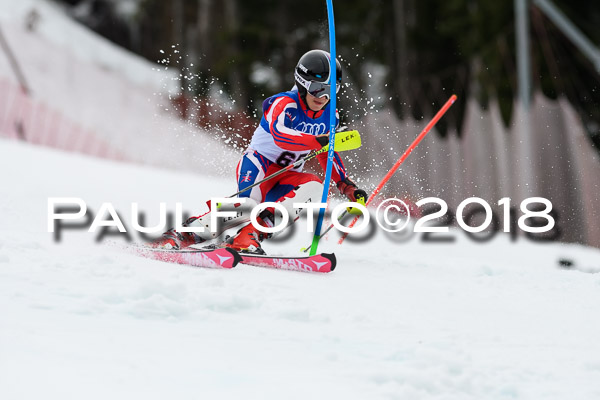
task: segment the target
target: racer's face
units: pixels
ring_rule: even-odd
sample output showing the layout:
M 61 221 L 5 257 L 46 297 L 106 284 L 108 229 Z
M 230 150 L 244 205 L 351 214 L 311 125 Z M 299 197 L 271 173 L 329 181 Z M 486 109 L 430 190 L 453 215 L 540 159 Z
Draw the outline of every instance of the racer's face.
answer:
M 318 98 L 313 96 L 309 93 L 307 93 L 306 96 L 306 101 L 308 106 L 310 110 L 315 111 L 313 112 L 320 111 L 327 104 L 328 100 L 326 97 L 322 97 Z

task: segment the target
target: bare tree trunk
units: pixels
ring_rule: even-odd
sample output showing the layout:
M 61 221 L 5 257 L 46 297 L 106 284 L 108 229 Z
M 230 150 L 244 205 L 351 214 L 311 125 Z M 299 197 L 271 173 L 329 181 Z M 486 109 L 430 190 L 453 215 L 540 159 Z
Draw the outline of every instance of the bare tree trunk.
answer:
M 284 40 L 281 47 L 282 49 L 282 57 L 281 64 L 278 70 L 283 85 L 282 89 L 288 90 L 293 84 L 290 78 L 297 61 L 301 54 L 298 54 L 297 45 L 294 35 L 289 35 L 291 40 Z M 289 12 L 287 2 L 280 1 L 278 5 L 276 26 L 278 32 L 287 32 L 290 26 L 288 22 Z
M 172 32 L 174 43 L 177 46 L 176 49 L 181 52 L 180 55 L 185 54 L 184 37 L 184 15 L 183 0 L 173 0 L 172 7 L 173 5 L 173 19 Z M 185 92 L 185 82 L 183 78 L 180 78 L 180 86 L 181 92 Z M 178 67 L 182 75 L 184 66 L 180 61 Z M 179 61 L 179 57 L 175 57 L 175 61 Z
M 199 4 L 197 20 L 198 28 L 197 32 L 199 41 L 199 47 L 198 51 L 199 55 L 199 65 L 202 70 L 206 70 L 209 69 L 212 62 L 212 48 L 210 39 L 211 25 L 211 13 L 213 10 L 212 0 L 199 0 Z
M 408 60 L 407 41 L 406 28 L 407 22 L 405 18 L 405 0 L 394 0 L 393 6 L 394 12 L 394 28 L 396 47 L 394 52 L 396 56 L 395 62 L 396 68 L 396 84 L 398 104 L 398 111 L 401 118 L 405 118 L 405 112 L 408 99 Z
M 244 78 L 240 70 L 239 58 L 240 50 L 238 45 L 239 25 L 239 17 L 237 0 L 224 0 L 225 10 L 225 26 L 227 26 L 230 37 L 228 49 L 229 58 L 233 61 L 230 72 L 229 79 L 229 83 L 232 89 L 231 94 L 233 99 L 237 101 L 239 106 L 243 107 L 244 109 L 248 107 L 248 101 L 247 90 Z
M 187 26 L 186 33 L 187 53 L 186 62 L 186 66 L 189 72 L 195 74 L 199 71 L 203 72 L 209 68 L 209 64 L 206 59 L 207 47 L 210 43 L 207 39 L 209 30 L 210 12 L 211 0 L 197 0 L 196 11 L 196 23 L 192 25 Z M 200 85 L 197 81 L 195 85 Z M 200 87 L 195 88 L 200 90 Z

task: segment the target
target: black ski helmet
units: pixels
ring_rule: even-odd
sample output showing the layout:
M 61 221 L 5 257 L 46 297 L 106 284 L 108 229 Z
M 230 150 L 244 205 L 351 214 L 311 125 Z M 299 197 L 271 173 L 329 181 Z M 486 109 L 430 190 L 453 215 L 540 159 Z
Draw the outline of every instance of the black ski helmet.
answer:
M 320 97 L 327 96 L 329 99 L 330 91 L 330 54 L 322 50 L 311 50 L 304 54 L 299 60 L 295 69 L 295 82 L 301 97 L 305 100 L 307 92 L 316 97 Z M 336 89 L 337 93 L 340 88 L 342 80 L 342 72 L 341 65 L 336 58 L 336 78 L 337 82 Z

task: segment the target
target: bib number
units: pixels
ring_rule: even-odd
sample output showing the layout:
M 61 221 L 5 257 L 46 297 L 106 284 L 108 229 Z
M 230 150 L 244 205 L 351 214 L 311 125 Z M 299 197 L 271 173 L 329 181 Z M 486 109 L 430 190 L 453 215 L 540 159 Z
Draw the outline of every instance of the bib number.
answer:
M 285 152 L 281 153 L 281 154 L 276 161 L 277 164 L 282 167 L 286 167 L 303 158 L 310 153 L 303 153 L 296 155 L 294 153 L 285 151 L 287 152 Z

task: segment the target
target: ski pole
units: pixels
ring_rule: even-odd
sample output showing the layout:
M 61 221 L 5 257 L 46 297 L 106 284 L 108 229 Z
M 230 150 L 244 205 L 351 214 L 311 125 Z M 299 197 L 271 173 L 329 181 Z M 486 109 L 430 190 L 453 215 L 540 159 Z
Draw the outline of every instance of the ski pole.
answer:
M 235 197 L 240 194 L 245 192 L 250 189 L 267 181 L 285 172 L 297 167 L 303 163 L 308 161 L 312 159 L 318 155 L 326 151 L 325 147 L 317 151 L 314 151 L 297 161 L 270 175 L 259 181 L 252 184 L 232 195 L 228 196 L 230 198 Z
M 285 172 L 297 167 L 314 158 L 319 154 L 326 152 L 329 148 L 329 145 L 313 152 L 291 164 L 259 181 L 252 184 L 234 194 L 227 197 L 232 198 L 279 175 Z M 361 140 L 359 132 L 355 130 L 352 131 L 340 132 L 337 141 L 336 139 L 335 150 L 340 151 L 352 150 L 361 147 Z
M 452 95 L 438 112 L 422 131 L 388 172 L 369 197 L 365 205 L 368 206 L 375 197 L 408 156 L 433 127 L 441 118 L 457 99 L 457 95 Z M 360 216 L 356 216 L 347 228 L 351 228 L 355 225 Z M 344 233 L 337 243 L 341 245 L 348 235 L 348 233 Z

